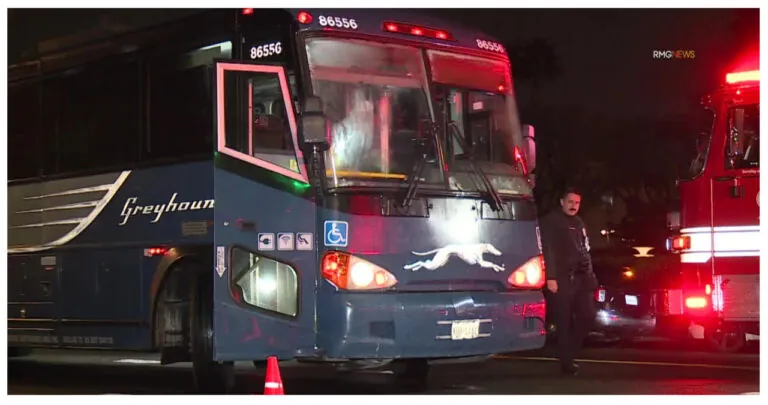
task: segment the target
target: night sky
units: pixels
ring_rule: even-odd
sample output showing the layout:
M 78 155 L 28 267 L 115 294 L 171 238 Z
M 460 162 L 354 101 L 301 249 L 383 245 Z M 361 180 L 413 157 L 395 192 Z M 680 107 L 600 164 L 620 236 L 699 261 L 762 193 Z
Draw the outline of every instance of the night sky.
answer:
M 508 10 L 504 13 L 476 11 L 464 14 L 464 23 L 484 26 L 489 33 L 508 41 L 538 37 L 550 40 L 561 60 L 562 76 L 540 87 L 539 91 L 547 95 L 539 98 L 552 103 L 580 104 L 605 114 L 659 116 L 688 112 L 699 105 L 698 95 L 714 87 L 723 79 L 732 47 L 732 27 L 738 14 L 730 10 L 591 10 Z M 696 52 L 695 60 L 654 60 L 651 53 L 655 49 L 690 49 Z M 756 22 L 758 13 L 754 12 Z
M 578 105 L 595 113 L 615 116 L 652 118 L 688 113 L 697 108 L 699 95 L 717 85 L 725 73 L 728 60 L 733 57 L 736 20 L 741 17 L 738 30 L 757 33 L 759 11 L 718 9 L 611 10 L 587 9 L 508 9 L 503 11 L 490 9 L 428 11 L 472 26 L 479 26 L 506 44 L 523 43 L 534 38 L 543 38 L 551 43 L 558 58 L 561 72 L 556 78 L 538 83 L 538 103 L 563 106 Z M 114 23 L 136 27 L 178 17 L 194 11 L 188 10 L 9 10 L 9 62 L 17 59 L 21 51 L 39 40 L 73 32 L 84 27 L 92 27 L 105 18 Z M 690 49 L 696 52 L 695 60 L 653 60 L 653 49 Z M 528 90 L 522 82 L 518 87 L 522 99 Z

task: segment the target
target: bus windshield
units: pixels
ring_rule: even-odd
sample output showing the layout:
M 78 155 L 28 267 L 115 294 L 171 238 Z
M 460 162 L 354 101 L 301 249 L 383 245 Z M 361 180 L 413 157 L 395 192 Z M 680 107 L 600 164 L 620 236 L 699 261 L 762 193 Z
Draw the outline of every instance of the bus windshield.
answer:
M 467 159 L 472 158 L 500 193 L 530 194 L 530 189 L 514 161 L 513 152 L 516 139 L 521 136 L 511 89 L 508 65 L 502 62 L 428 50 L 437 101 L 431 106 L 428 99 L 430 89 L 420 48 L 352 39 L 324 38 L 311 38 L 305 43 L 314 94 L 322 99 L 324 112 L 331 125 L 331 149 L 326 152 L 327 176 L 333 187 L 358 186 L 404 186 L 424 152 L 417 146 L 419 138 L 430 136 L 424 128 L 435 117 L 445 116 L 447 129 L 441 137 L 447 144 L 448 165 L 451 189 L 463 191 L 484 191 Z M 424 188 L 445 188 L 434 154 L 428 153 L 426 164 L 417 179 Z M 462 145 L 469 145 L 470 151 L 463 151 Z M 442 113 L 430 114 L 431 107 Z
M 331 125 L 331 148 L 326 155 L 328 169 L 327 174 L 336 187 L 351 185 L 364 185 L 378 181 L 405 180 L 414 163 L 419 157 L 414 141 L 418 135 L 420 121 L 429 120 L 426 77 L 420 52 L 417 48 L 353 40 L 342 40 L 326 38 L 314 38 L 307 41 L 308 59 L 314 93 L 322 99 L 324 112 Z M 435 182 L 439 181 L 438 176 L 433 176 Z
M 446 141 L 453 189 L 477 191 L 477 183 L 473 179 L 469 158 L 474 159 L 485 173 L 498 192 L 512 194 L 530 194 L 532 190 L 522 175 L 522 167 L 515 161 L 514 148 L 522 143 L 522 136 L 512 89 L 509 66 L 506 62 L 432 50 L 428 51 L 432 77 L 439 90 L 440 109 L 444 112 L 447 128 Z

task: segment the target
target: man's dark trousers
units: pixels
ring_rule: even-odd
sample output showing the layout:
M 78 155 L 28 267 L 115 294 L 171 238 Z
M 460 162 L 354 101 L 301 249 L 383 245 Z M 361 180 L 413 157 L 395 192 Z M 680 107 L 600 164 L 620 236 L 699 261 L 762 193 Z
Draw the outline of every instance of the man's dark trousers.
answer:
M 594 289 L 589 275 L 583 274 L 576 274 L 571 277 L 558 280 L 558 291 L 553 296 L 554 310 L 557 339 L 557 353 L 562 366 L 569 366 L 574 363 L 574 358 L 580 350 L 586 337 L 593 327 L 595 316 Z

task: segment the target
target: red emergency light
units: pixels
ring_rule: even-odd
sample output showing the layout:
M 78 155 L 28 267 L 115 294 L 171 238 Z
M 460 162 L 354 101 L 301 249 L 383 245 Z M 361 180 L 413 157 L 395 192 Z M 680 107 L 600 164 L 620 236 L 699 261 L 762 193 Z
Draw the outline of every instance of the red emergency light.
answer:
M 703 290 L 703 295 L 700 287 L 696 287 L 685 296 L 685 306 L 687 310 L 699 313 L 703 310 L 710 310 L 712 303 L 711 299 L 713 290 L 711 284 L 706 284 Z
M 759 70 L 753 70 L 751 71 L 734 72 L 726 74 L 726 82 L 729 84 L 733 84 L 747 82 L 755 82 L 759 81 L 760 74 Z
M 427 27 L 389 21 L 385 21 L 383 24 L 383 30 L 387 32 L 404 34 L 409 35 L 426 37 L 450 41 L 456 41 L 452 34 L 446 31 Z
M 687 250 L 691 249 L 691 241 L 690 236 L 684 235 L 673 237 L 667 240 L 667 250 L 674 252 L 678 252 L 683 250 Z
M 708 307 L 708 302 L 705 297 L 698 296 L 686 297 L 685 304 L 688 309 L 703 309 Z
M 254 9 L 252 8 L 245 8 L 242 10 L 242 14 L 245 15 L 250 15 L 254 13 Z

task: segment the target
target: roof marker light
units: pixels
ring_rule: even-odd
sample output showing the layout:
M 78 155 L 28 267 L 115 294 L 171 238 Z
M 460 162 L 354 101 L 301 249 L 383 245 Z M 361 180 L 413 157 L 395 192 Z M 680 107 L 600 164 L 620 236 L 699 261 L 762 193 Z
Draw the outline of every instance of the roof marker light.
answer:
M 382 27 L 384 31 L 402 34 L 424 37 L 448 41 L 456 41 L 449 31 L 411 24 L 388 21 L 384 21 Z
M 298 13 L 297 17 L 297 21 L 302 24 L 310 24 L 312 21 L 312 15 L 306 12 L 303 11 Z
M 245 15 L 250 15 L 254 13 L 254 9 L 252 8 L 246 8 L 242 10 L 242 14 Z

